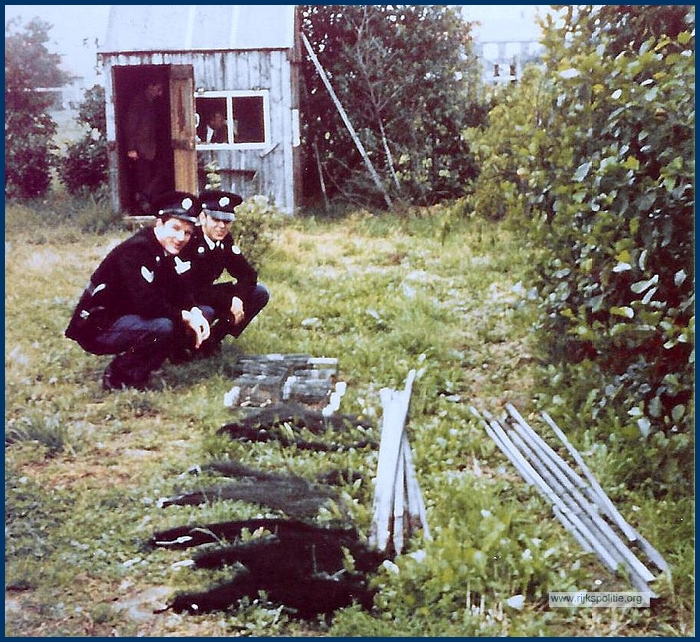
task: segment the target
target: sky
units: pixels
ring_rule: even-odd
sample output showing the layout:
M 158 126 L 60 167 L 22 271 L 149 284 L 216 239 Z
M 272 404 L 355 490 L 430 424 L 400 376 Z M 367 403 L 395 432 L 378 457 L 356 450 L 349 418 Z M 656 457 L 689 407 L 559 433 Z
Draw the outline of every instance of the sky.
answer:
M 51 24 L 49 50 L 63 56 L 63 68 L 70 73 L 85 78 L 86 86 L 90 86 L 97 81 L 96 63 L 97 41 L 104 42 L 110 5 L 5 5 L 5 21 L 16 16 L 21 16 L 21 24 L 26 24 L 32 17 L 38 17 Z M 544 9 L 549 5 L 462 5 L 465 18 L 471 21 L 480 20 L 484 26 L 473 29 L 476 36 L 502 31 L 506 26 L 520 24 L 533 25 L 536 8 Z
M 95 69 L 97 46 L 94 39 L 104 42 L 110 5 L 5 5 L 5 22 L 17 16 L 21 17 L 20 24 L 23 25 L 36 16 L 54 26 L 49 32 L 50 41 L 47 45 L 50 51 L 63 55 L 63 69 L 75 75 L 84 77 L 89 87 L 98 79 Z

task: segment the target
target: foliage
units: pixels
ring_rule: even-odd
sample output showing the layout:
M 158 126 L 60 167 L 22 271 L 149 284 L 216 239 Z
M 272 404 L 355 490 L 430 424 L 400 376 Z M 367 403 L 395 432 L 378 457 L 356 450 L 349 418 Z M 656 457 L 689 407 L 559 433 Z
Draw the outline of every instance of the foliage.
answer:
M 87 127 L 87 131 L 80 140 L 67 146 L 66 155 L 58 169 L 58 175 L 70 194 L 91 193 L 106 188 L 108 173 L 108 155 L 106 135 L 106 120 L 104 87 L 95 84 L 91 89 L 87 90 L 78 109 L 77 122 Z
M 551 115 L 552 93 L 551 84 L 541 69 L 533 64 L 524 68 L 522 78 L 516 83 L 495 87 L 490 97 L 491 106 L 483 127 L 469 128 L 466 134 L 479 167 L 479 173 L 473 184 L 471 202 L 474 211 L 478 216 L 493 220 L 501 220 L 507 216 L 519 220 L 529 218 L 530 208 L 528 182 L 528 173 L 533 165 L 543 163 L 543 143 L 549 139 L 543 122 Z
M 307 5 L 302 8 L 303 29 L 327 74 L 333 87 L 381 180 L 384 189 L 392 199 L 419 204 L 431 204 L 462 195 L 465 182 L 476 174 L 462 130 L 467 124 L 476 125 L 484 115 L 476 89 L 478 69 L 471 47 L 469 27 L 455 8 L 431 5 Z M 302 95 L 302 112 L 306 117 L 304 125 L 304 147 L 308 168 L 316 168 L 316 149 L 323 164 L 324 178 L 329 194 L 364 205 L 384 206 L 384 202 L 311 60 L 305 56 L 302 69 L 306 91 Z M 312 180 L 319 182 L 314 170 L 308 171 L 307 182 Z
M 652 459 L 646 447 L 639 449 L 637 474 L 668 483 L 667 489 L 692 476 L 692 402 L 694 358 L 694 272 L 693 259 L 694 169 L 694 9 L 690 6 L 618 7 L 569 6 L 563 9 L 560 24 L 549 18 L 544 33 L 546 69 L 532 73 L 490 115 L 490 128 L 480 139 L 484 176 L 497 176 L 504 182 L 499 207 L 532 216 L 534 242 L 542 249 L 534 266 L 534 278 L 541 297 L 539 329 L 545 360 L 558 366 L 549 380 L 549 399 L 577 402 L 567 415 L 598 418 L 623 417 L 618 428 L 630 443 L 649 445 L 654 433 L 665 433 L 664 445 Z M 563 381 L 576 381 L 587 388 L 580 393 Z
M 236 219 L 231 226 L 231 234 L 234 240 L 241 248 L 250 263 L 259 268 L 263 258 L 270 250 L 273 240 L 273 231 L 283 215 L 270 203 L 268 198 L 262 195 L 257 195 L 248 199 L 236 208 Z
M 47 49 L 51 25 L 38 19 L 33 19 L 20 31 L 16 19 L 5 24 L 5 192 L 8 196 L 31 197 L 41 196 L 48 190 L 51 179 L 50 170 L 56 160 L 55 152 L 56 148 L 52 141 L 57 126 L 47 112 L 51 102 L 50 95 L 38 91 L 43 88 L 58 87 L 66 84 L 69 76 L 59 68 L 60 57 Z

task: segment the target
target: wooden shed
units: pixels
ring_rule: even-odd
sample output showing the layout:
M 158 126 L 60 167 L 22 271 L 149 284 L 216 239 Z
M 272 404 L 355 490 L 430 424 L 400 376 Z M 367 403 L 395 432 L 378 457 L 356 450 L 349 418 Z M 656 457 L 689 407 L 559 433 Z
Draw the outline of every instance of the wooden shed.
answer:
M 301 188 L 299 98 L 299 70 L 301 55 L 298 19 L 295 6 L 283 5 L 146 5 L 142 6 L 112 5 L 105 42 L 98 52 L 105 72 L 106 111 L 112 205 L 115 211 L 128 211 L 135 185 L 125 143 L 126 111 L 132 98 L 155 76 L 165 84 L 164 95 L 153 104 L 157 115 L 157 134 L 167 188 L 199 193 L 206 182 L 205 166 L 215 160 L 222 188 L 248 197 L 260 194 L 268 197 L 282 212 L 293 213 L 298 205 Z M 206 121 L 217 110 L 226 121 L 222 138 L 207 142 Z

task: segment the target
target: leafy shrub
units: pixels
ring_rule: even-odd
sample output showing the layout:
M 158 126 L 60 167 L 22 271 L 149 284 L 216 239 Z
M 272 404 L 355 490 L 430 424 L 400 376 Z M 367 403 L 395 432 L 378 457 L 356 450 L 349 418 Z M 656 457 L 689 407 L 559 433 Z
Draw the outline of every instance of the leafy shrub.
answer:
M 542 126 L 545 116 L 551 113 L 551 84 L 541 69 L 530 65 L 525 70 L 519 83 L 496 87 L 491 97 L 492 107 L 488 114 L 486 126 L 469 128 L 466 132 L 472 151 L 478 162 L 479 174 L 473 184 L 472 200 L 475 214 L 489 220 L 518 217 L 529 212 L 528 199 L 531 195 L 527 187 L 529 169 L 533 164 L 541 162 L 541 146 L 548 137 Z
M 693 221 L 694 213 L 694 92 L 689 87 L 694 81 L 694 8 L 690 6 L 620 7 L 562 7 L 562 21 L 547 24 L 544 35 L 546 69 L 531 74 L 522 85 L 504 96 L 489 116 L 489 130 L 473 135 L 484 169 L 476 187 L 475 200 L 486 204 L 486 216 L 496 216 L 506 208 L 532 217 L 532 241 L 539 248 L 531 276 L 540 293 L 538 333 L 544 359 L 570 375 L 574 364 L 581 364 L 589 375 L 571 378 L 586 389 L 578 393 L 571 382 L 550 389 L 549 401 L 558 396 L 575 404 L 572 415 L 585 411 L 621 417 L 617 424 L 622 432 L 636 426 L 636 440 L 646 440 L 655 432 L 692 434 L 694 311 Z M 658 459 L 649 459 L 642 470 L 646 476 L 657 470 Z
M 540 328 L 547 338 L 550 357 L 574 361 L 590 357 L 605 376 L 606 385 L 598 392 L 635 420 L 643 438 L 655 431 L 686 432 L 693 430 L 689 409 L 692 392 L 694 317 L 693 311 L 694 99 L 686 84 L 694 75 L 694 41 L 690 26 L 677 21 L 678 8 L 657 7 L 655 21 L 649 25 L 648 16 L 582 13 L 560 32 L 554 31 L 549 42 L 552 74 L 558 106 L 551 119 L 550 159 L 557 159 L 550 167 L 539 166 L 530 185 L 552 190 L 550 204 L 541 202 L 547 217 L 538 220 L 536 236 L 547 249 L 538 270 L 543 301 Z M 598 30 L 596 20 L 613 25 L 619 21 L 627 31 L 629 46 Z M 566 35 L 576 32 L 584 34 L 570 44 L 564 45 Z M 600 35 L 591 42 L 585 37 Z
M 5 167 L 6 195 L 13 197 L 30 198 L 42 196 L 46 193 L 50 185 L 52 160 L 56 147 L 51 140 L 56 131 L 56 124 L 47 114 L 23 114 L 6 112 Z
M 282 214 L 271 204 L 268 198 L 262 195 L 257 195 L 248 199 L 236 208 L 236 220 L 232 223 L 231 232 L 233 239 L 241 248 L 247 259 L 257 268 L 260 264 L 262 258 L 272 246 L 272 233 L 276 222 Z
M 303 5 L 301 9 L 304 31 L 317 54 L 383 186 L 379 190 L 311 60 L 305 56 L 300 67 L 306 89 L 302 96 L 307 128 L 301 135 L 307 167 L 305 191 L 318 196 L 317 154 L 323 159 L 323 177 L 327 196 L 357 203 L 370 208 L 386 208 L 383 191 L 389 192 L 392 202 L 428 205 L 463 196 L 465 183 L 475 176 L 475 166 L 462 132 L 465 127 L 482 121 L 485 112 L 477 95 L 479 68 L 469 35 L 469 26 L 455 7 L 432 5 Z M 395 65 L 397 52 L 401 52 L 401 65 Z
M 85 97 L 79 108 L 77 122 L 89 128 L 86 134 L 78 142 L 67 145 L 66 155 L 58 169 L 59 177 L 69 193 L 76 195 L 96 191 L 106 186 L 108 174 L 108 157 L 106 135 L 105 96 L 103 87 L 96 85 L 85 92 Z

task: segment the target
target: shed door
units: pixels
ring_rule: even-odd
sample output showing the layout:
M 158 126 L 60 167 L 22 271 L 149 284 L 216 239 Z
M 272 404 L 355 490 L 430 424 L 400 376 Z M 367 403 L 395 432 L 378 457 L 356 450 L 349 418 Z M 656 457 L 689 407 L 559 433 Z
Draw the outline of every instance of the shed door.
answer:
M 170 79 L 171 141 L 173 152 L 175 189 L 194 193 L 198 192 L 197 177 L 197 162 L 195 144 L 194 74 L 191 65 L 171 65 L 170 70 Z

